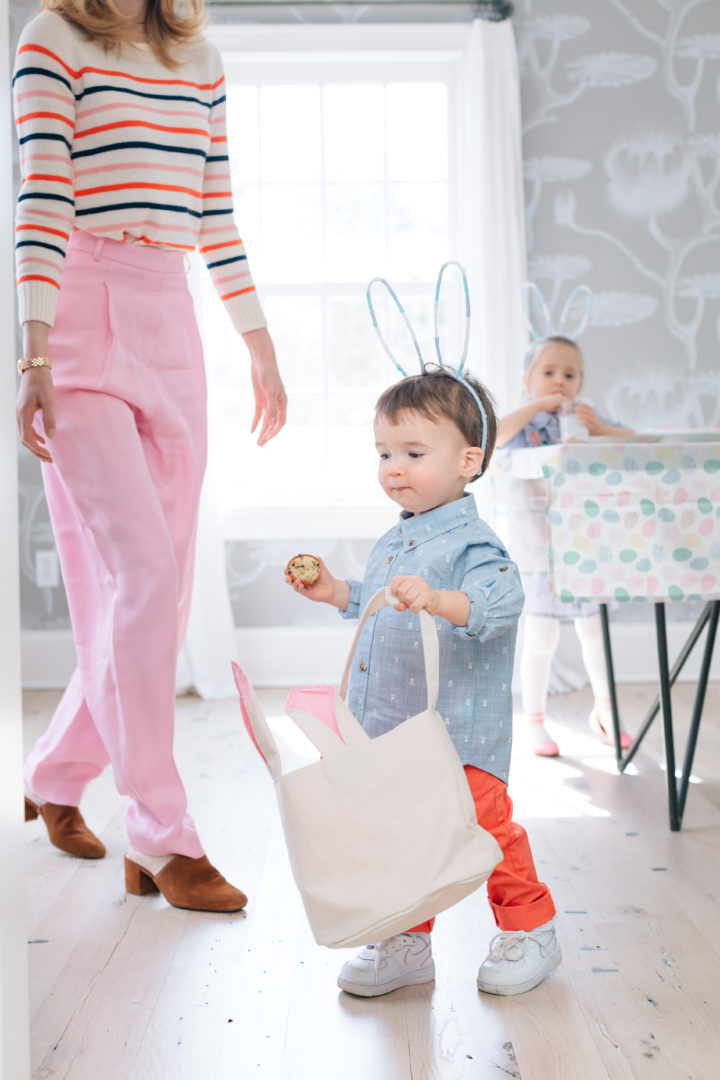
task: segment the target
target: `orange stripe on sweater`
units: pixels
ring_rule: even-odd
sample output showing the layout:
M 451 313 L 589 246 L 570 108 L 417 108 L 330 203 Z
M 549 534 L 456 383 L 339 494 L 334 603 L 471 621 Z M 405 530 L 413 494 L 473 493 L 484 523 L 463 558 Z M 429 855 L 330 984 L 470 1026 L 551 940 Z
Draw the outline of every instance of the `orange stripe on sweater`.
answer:
M 30 174 L 24 178 L 23 183 L 34 181 L 43 181 L 63 183 L 70 185 L 72 185 L 72 181 L 68 178 L 49 174 Z
M 224 75 L 214 83 L 201 84 L 179 79 L 155 79 L 136 76 L 119 70 L 103 69 L 90 66 L 83 67 L 75 71 L 56 54 L 44 46 L 28 43 L 18 48 L 18 53 L 29 51 L 35 51 L 48 56 L 53 59 L 74 78 L 78 79 L 82 75 L 87 73 L 98 74 L 106 76 L 117 76 L 137 82 L 155 85 L 182 86 L 187 86 L 202 90 L 214 90 L 224 82 Z
M 152 130 L 161 131 L 178 134 L 196 135 L 207 139 L 207 132 L 200 129 L 182 128 L 155 124 L 138 120 L 127 120 L 99 126 L 76 132 L 75 137 L 77 139 L 91 135 L 120 128 L 127 128 L 140 127 Z
M 251 291 L 255 291 L 255 287 L 252 286 L 247 288 L 242 289 L 222 295 L 220 298 L 223 302 L 224 301 L 235 296 L 241 295 L 247 293 Z
M 29 120 L 42 118 L 59 120 L 72 128 L 74 127 L 74 121 L 58 113 L 41 111 L 28 113 L 18 117 L 16 122 L 18 126 Z
M 68 239 L 70 234 L 61 230 L 41 225 L 22 224 L 15 227 L 15 231 L 18 232 L 22 230 L 30 229 L 56 235 L 63 238 Z
M 48 283 L 59 289 L 60 287 L 56 281 L 48 277 L 40 275 L 25 275 L 17 279 L 17 285 L 27 281 L 40 281 Z
M 199 248 L 199 252 L 203 253 L 228 247 L 233 245 L 242 243 L 241 238 L 235 239 L 216 244 L 203 246 Z
M 200 198 L 201 192 L 186 187 L 173 185 L 167 185 L 145 182 L 135 182 L 110 185 L 105 185 L 75 191 L 77 197 L 93 195 L 112 191 L 116 191 L 136 189 L 146 189 L 168 191 L 183 193 Z

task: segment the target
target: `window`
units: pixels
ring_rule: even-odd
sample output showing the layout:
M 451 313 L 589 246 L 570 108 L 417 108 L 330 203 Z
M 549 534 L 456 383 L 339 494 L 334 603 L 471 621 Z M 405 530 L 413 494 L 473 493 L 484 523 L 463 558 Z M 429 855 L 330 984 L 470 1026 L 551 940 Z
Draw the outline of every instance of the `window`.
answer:
M 438 267 L 456 254 L 457 214 L 457 173 L 453 126 L 454 56 L 422 27 L 423 50 L 408 48 L 405 30 L 400 52 L 387 28 L 361 27 L 322 28 L 323 50 L 316 50 L 318 28 L 304 26 L 284 31 L 286 46 L 275 52 L 277 28 L 216 28 L 214 38 L 223 51 L 228 85 L 228 133 L 236 216 L 276 346 L 291 405 L 286 432 L 261 450 L 243 441 L 252 416 L 252 394 L 244 351 L 206 278 L 196 291 L 210 373 L 212 461 L 227 535 L 233 535 L 232 518 L 241 513 L 246 536 L 248 508 L 297 507 L 370 507 L 381 504 L 371 426 L 373 401 L 396 375 L 372 328 L 365 298 L 367 281 L 385 275 L 401 296 L 428 359 L 432 358 L 432 297 Z M 391 346 L 407 370 L 417 370 L 414 352 L 398 315 L 382 289 L 376 286 L 375 305 Z M 266 50 L 249 47 L 248 36 L 261 38 Z M 227 34 L 239 36 L 243 52 Z

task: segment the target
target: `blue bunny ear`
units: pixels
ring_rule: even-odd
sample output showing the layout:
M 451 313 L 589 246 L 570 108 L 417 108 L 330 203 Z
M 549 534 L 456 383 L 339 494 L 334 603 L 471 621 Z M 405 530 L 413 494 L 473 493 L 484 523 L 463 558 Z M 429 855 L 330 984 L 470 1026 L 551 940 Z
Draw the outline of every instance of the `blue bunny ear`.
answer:
M 570 294 L 566 301 L 561 314 L 558 329 L 559 334 L 573 341 L 580 336 L 588 324 L 593 302 L 593 294 L 587 285 L 582 285 L 575 288 Z
M 376 283 L 383 284 L 392 298 L 403 319 L 414 346 L 420 364 L 420 372 L 424 371 L 424 363 L 418 340 L 407 315 L 395 292 L 386 279 L 382 277 L 374 277 L 368 284 L 366 290 L 366 298 L 373 325 L 384 350 L 393 364 L 404 378 L 409 375 L 400 364 L 390 349 L 379 327 L 371 296 L 372 286 Z
M 533 340 L 540 340 L 553 336 L 553 329 L 548 304 L 539 287 L 533 282 L 525 282 L 521 289 L 521 296 L 522 308 L 526 324 Z
M 471 313 L 469 289 L 466 271 L 460 263 L 450 259 L 440 267 L 436 284 L 434 304 L 434 334 L 435 346 L 439 367 L 445 368 L 440 345 L 439 332 L 439 301 L 443 276 L 448 266 L 456 266 L 461 273 L 465 299 L 465 336 L 461 356 L 456 369 L 459 376 L 461 375 L 467 358 L 470 330 L 470 319 Z

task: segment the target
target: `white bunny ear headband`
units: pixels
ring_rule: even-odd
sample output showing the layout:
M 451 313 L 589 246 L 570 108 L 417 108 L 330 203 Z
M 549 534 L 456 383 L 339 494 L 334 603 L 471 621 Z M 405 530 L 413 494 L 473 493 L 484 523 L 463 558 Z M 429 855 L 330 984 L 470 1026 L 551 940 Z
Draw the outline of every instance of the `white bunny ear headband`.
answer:
M 554 337 L 561 336 L 573 342 L 583 333 L 589 321 L 594 295 L 587 285 L 581 285 L 572 290 L 563 307 L 557 326 L 553 325 L 548 304 L 539 287 L 533 282 L 526 282 L 521 289 L 522 308 L 526 324 L 532 338 L 531 346 L 526 353 L 524 365 L 526 370 L 531 356 L 536 355 L 533 346 L 538 342 L 546 341 Z
M 482 423 L 481 448 L 485 454 L 487 439 L 487 414 L 479 395 L 462 374 L 467 356 L 470 330 L 470 299 L 466 272 L 460 263 L 450 260 L 440 267 L 435 290 L 434 307 L 434 338 L 438 365 L 444 373 L 454 378 L 465 387 L 472 396 L 478 408 Z M 456 371 L 446 367 L 442 357 L 439 332 L 439 301 L 443 276 L 447 266 L 456 266 L 461 273 L 465 299 L 465 335 L 461 357 Z M 406 312 L 397 295 L 386 279 L 382 277 L 375 277 L 367 284 L 366 297 L 373 325 L 384 350 L 394 365 L 404 378 L 409 377 L 390 349 L 379 327 L 371 296 L 373 284 L 380 283 L 387 289 L 403 319 L 414 346 L 419 362 L 421 375 L 425 370 L 425 362 L 415 333 Z

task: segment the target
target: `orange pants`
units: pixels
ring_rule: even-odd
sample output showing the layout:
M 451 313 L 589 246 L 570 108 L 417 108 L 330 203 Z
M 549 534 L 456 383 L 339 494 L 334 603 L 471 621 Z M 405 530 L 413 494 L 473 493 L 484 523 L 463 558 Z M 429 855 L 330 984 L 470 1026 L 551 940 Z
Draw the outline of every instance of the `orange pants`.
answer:
M 497 926 L 503 931 L 532 930 L 550 920 L 556 912 L 548 887 L 538 880 L 527 835 L 524 829 L 512 820 L 513 804 L 507 793 L 507 785 L 496 777 L 473 766 L 465 765 L 464 769 L 476 808 L 478 823 L 495 837 L 505 857 L 494 869 L 487 882 L 488 897 Z M 412 928 L 411 932 L 431 932 L 434 923 L 434 919 Z

